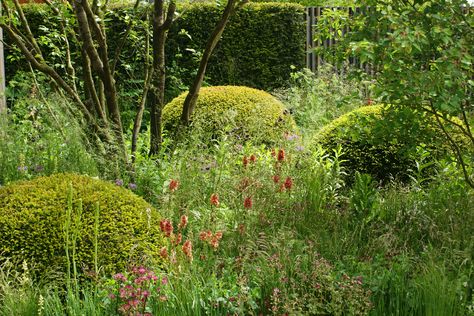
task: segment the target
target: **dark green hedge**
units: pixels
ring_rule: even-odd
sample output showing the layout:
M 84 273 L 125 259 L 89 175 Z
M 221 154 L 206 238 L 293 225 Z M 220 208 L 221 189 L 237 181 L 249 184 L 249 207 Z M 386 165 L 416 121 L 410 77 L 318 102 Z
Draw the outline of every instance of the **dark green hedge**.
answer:
M 282 85 L 283 81 L 288 80 L 292 64 L 298 69 L 304 67 L 305 49 L 305 38 L 304 7 L 295 4 L 257 3 L 249 3 L 240 10 L 230 21 L 209 63 L 208 70 L 208 82 L 214 85 L 234 84 L 249 86 L 267 90 Z M 179 48 L 187 47 L 202 50 L 213 28 L 220 16 L 222 9 L 211 5 L 193 5 L 187 10 L 170 31 L 169 40 L 169 56 L 175 56 Z M 190 51 L 184 51 L 182 56 L 179 60 L 179 65 L 189 69 L 194 69 Z M 187 30 L 191 38 L 178 34 L 181 29 Z
M 299 69 L 304 67 L 305 49 L 305 35 L 304 8 L 296 4 L 272 3 L 248 3 L 230 21 L 210 61 L 206 81 L 213 85 L 238 84 L 268 90 L 282 85 L 289 77 L 292 65 Z M 193 51 L 202 51 L 208 38 L 220 15 L 223 8 L 208 4 L 195 4 L 181 9 L 182 15 L 170 30 L 167 48 L 168 65 L 173 65 L 172 74 L 182 80 L 184 84 L 189 84 L 198 65 L 198 59 Z M 128 80 L 134 73 L 139 74 L 143 65 L 139 52 L 143 45 L 140 41 L 144 31 L 138 27 L 135 31 L 134 38 L 125 48 L 120 69 L 120 80 Z M 115 7 L 107 16 L 109 31 L 109 51 L 113 52 L 115 46 L 125 29 L 125 22 L 118 18 L 131 10 L 130 6 Z M 54 29 L 54 18 L 49 15 L 45 17 L 46 11 L 37 5 L 25 7 L 25 13 L 30 21 L 33 32 L 43 35 L 42 25 L 47 24 L 48 28 Z M 7 81 L 19 69 L 25 69 L 25 62 L 15 57 L 11 50 L 7 48 Z M 183 29 L 189 36 L 185 35 Z

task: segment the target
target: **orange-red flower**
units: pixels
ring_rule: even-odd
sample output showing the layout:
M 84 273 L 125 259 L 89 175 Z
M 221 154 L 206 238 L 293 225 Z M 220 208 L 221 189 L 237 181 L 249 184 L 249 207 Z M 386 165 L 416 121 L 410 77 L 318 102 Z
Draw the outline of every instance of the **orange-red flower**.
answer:
M 167 247 L 165 246 L 161 248 L 160 251 L 160 256 L 165 259 L 169 258 L 168 257 L 168 254 Z
M 182 239 L 182 234 L 180 233 L 176 236 L 175 240 L 175 244 L 177 245 L 181 243 Z
M 255 163 L 256 161 L 256 157 L 253 153 L 250 157 L 250 161 L 251 163 Z
M 223 233 L 222 231 L 218 231 L 215 233 L 215 237 L 219 240 L 222 239 Z
M 219 198 L 218 194 L 214 193 L 213 193 L 210 198 L 210 203 L 216 207 L 220 206 L 219 205 Z
M 190 240 L 186 240 L 182 247 L 182 250 L 183 252 L 186 256 L 191 261 L 193 260 L 192 249 L 192 244 Z
M 178 189 L 179 185 L 179 184 L 178 180 L 172 179 L 169 184 L 169 190 L 172 192 L 176 191 Z
M 243 163 L 244 168 L 246 168 L 249 162 L 248 157 L 246 156 L 244 156 L 242 161 Z
M 274 183 L 279 183 L 280 179 L 280 176 L 276 175 L 275 174 L 272 178 Z
M 201 233 L 200 231 L 199 238 L 200 240 L 205 241 L 207 240 L 207 232 L 203 231 Z
M 290 190 L 291 190 L 292 186 L 293 186 L 293 182 L 291 178 L 292 177 L 287 177 L 284 184 L 285 189 Z
M 248 209 L 252 208 L 252 198 L 250 197 L 246 197 L 244 201 L 244 208 Z
M 281 162 L 282 161 L 285 159 L 285 153 L 284 149 L 279 149 L 278 153 L 277 160 Z
M 173 226 L 170 220 L 166 219 L 160 221 L 160 228 L 162 232 L 164 232 L 166 237 L 170 237 L 173 232 Z
M 188 217 L 186 215 L 182 215 L 180 219 L 179 229 L 184 229 L 187 225 L 188 221 Z

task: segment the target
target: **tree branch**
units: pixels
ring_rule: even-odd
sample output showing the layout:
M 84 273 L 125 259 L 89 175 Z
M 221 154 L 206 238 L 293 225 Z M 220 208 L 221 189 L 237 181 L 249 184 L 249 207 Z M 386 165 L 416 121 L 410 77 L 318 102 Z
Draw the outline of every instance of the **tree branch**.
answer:
M 471 180 L 469 173 L 468 173 L 466 164 L 463 158 L 463 156 L 461 150 L 458 145 L 445 128 L 438 115 L 435 115 L 435 117 L 439 126 L 442 130 L 449 142 L 456 155 L 456 157 L 461 166 L 465 180 L 468 184 L 470 187 L 474 189 L 474 184 L 473 180 Z M 434 108 L 432 100 L 430 100 L 430 106 L 432 110 L 432 111 L 436 112 L 435 108 Z

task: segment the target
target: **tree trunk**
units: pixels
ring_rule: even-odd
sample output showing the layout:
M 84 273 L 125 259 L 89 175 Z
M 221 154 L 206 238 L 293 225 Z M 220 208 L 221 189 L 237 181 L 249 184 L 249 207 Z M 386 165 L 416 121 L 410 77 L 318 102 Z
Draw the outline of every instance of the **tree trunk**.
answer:
M 155 3 L 153 21 L 153 76 L 150 90 L 151 94 L 149 100 L 151 104 L 150 115 L 150 149 L 149 154 L 150 156 L 158 154 L 161 148 L 162 140 L 162 110 L 164 106 L 165 98 L 166 75 L 165 46 L 168 31 L 173 21 L 176 5 L 174 0 L 169 3 L 167 12 L 165 17 L 164 4 L 164 0 L 157 0 Z
M 204 78 L 208 62 L 211 56 L 213 51 L 220 39 L 227 23 L 228 23 L 230 16 L 242 5 L 247 2 L 239 2 L 236 0 L 228 0 L 226 7 L 220 20 L 211 34 L 206 45 L 199 67 L 198 72 L 189 91 L 189 92 L 184 101 L 181 119 L 181 125 L 186 126 L 190 124 L 190 118 L 195 107 Z

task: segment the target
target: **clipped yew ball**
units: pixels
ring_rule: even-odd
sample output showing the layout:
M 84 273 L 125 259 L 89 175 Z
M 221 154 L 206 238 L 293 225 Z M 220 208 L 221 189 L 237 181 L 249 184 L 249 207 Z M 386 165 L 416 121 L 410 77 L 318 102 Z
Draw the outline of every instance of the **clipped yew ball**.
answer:
M 192 127 L 191 131 L 202 140 L 218 139 L 222 136 L 230 137 L 238 141 L 245 141 L 249 140 L 257 144 L 271 144 L 281 140 L 284 133 L 294 130 L 296 126 L 292 117 L 285 109 L 283 104 L 267 92 L 243 86 L 215 86 L 202 88 L 195 108 L 191 118 Z M 163 110 L 163 126 L 172 135 L 178 126 L 184 101 L 188 92 L 177 97 L 165 106 Z
M 76 264 L 79 271 L 94 271 L 94 240 L 97 232 L 98 249 L 97 262 L 102 273 L 114 273 L 123 270 L 132 260 L 156 254 L 164 243 L 163 237 L 159 230 L 159 215 L 147 202 L 130 191 L 111 183 L 81 175 L 71 174 L 56 174 L 51 176 L 37 178 L 33 180 L 16 183 L 0 188 L 0 261 L 10 260 L 16 263 L 27 262 L 39 276 L 47 272 L 67 272 L 66 247 L 66 230 L 69 238 L 68 250 L 72 266 L 73 241 L 76 233 Z M 96 216 L 97 204 L 99 205 L 98 221 Z M 98 230 L 94 228 L 98 222 Z M 80 205 L 82 201 L 82 212 Z
M 408 181 L 416 169 L 416 161 L 421 162 L 422 151 L 429 154 L 425 157 L 423 163 L 435 160 L 444 156 L 449 153 L 449 147 L 446 143 L 442 130 L 438 126 L 434 116 L 421 112 L 415 112 L 406 108 L 398 108 L 381 105 L 375 105 L 361 107 L 334 120 L 319 131 L 315 138 L 315 144 L 319 144 L 330 153 L 341 146 L 343 154 L 342 161 L 350 182 L 356 171 L 369 174 L 383 184 L 393 180 L 404 182 Z M 432 171 L 432 167 L 424 170 L 425 174 Z

